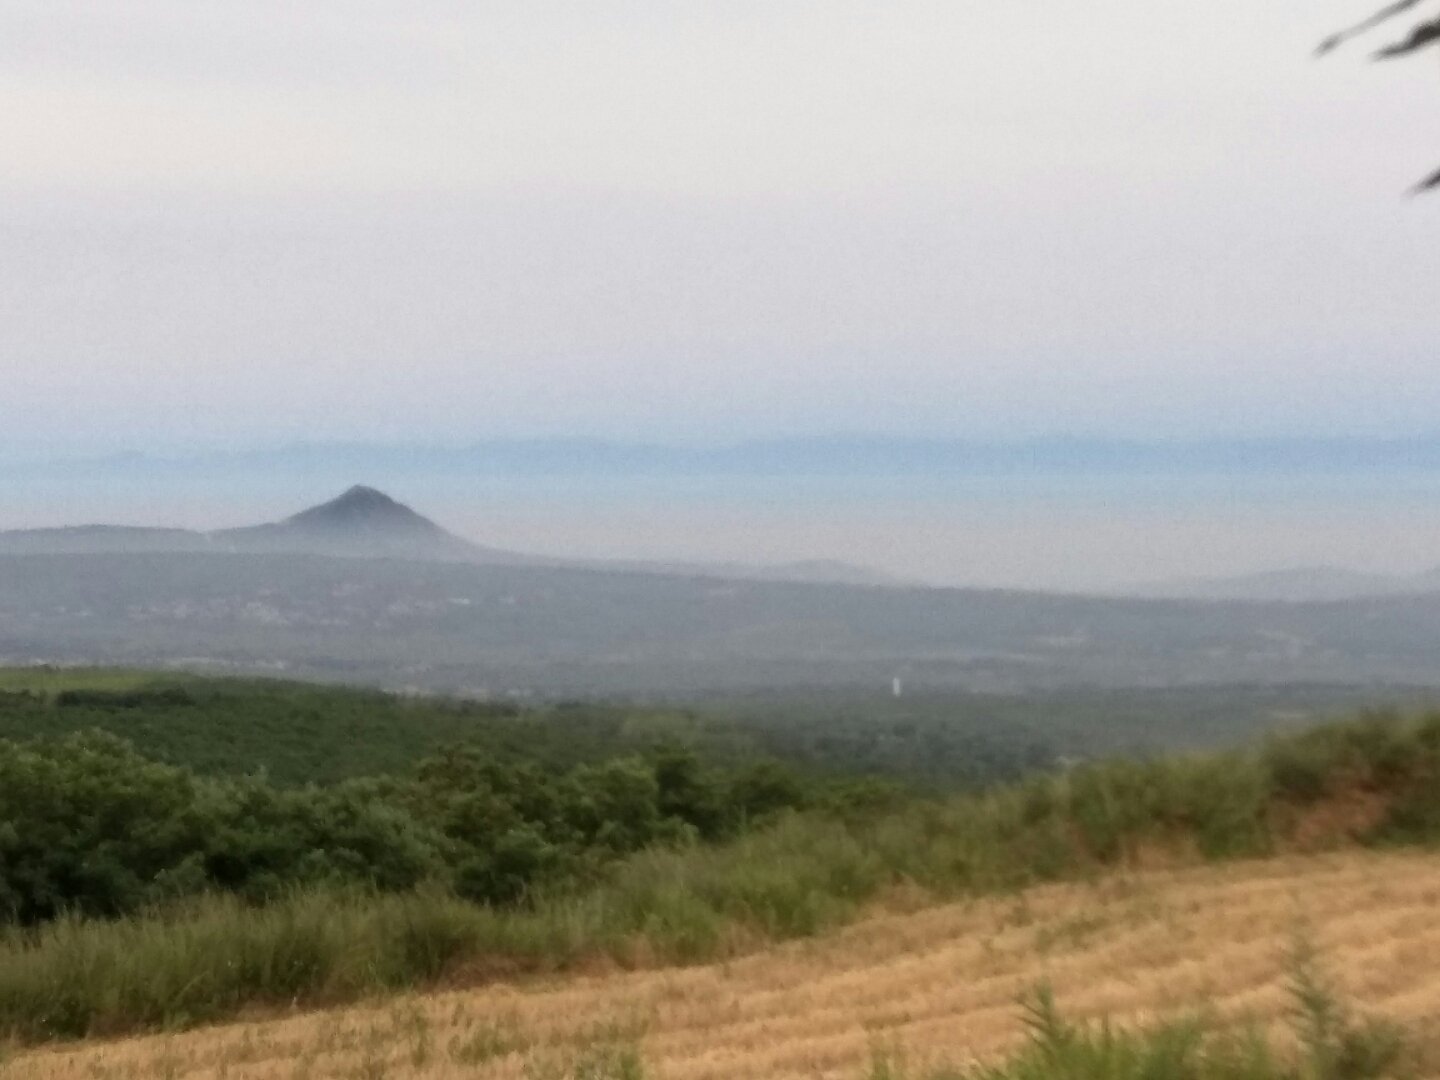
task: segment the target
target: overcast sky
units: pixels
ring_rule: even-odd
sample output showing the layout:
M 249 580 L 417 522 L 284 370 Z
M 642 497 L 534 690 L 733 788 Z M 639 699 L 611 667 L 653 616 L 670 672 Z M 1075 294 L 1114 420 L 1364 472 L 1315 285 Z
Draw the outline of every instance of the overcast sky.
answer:
M 573 434 L 683 441 L 844 430 L 937 435 L 1407 433 L 1440 428 L 1439 200 L 1400 197 L 1440 159 L 1440 82 L 1431 63 L 1367 65 L 1362 47 L 1319 62 L 1309 55 L 1319 37 L 1366 12 L 1369 0 L 1217 0 L 1202 5 L 1121 0 L 1034 4 L 963 0 L 644 2 L 277 2 L 0 0 L 0 442 L 12 448 L 255 445 L 299 439 L 457 440 L 508 435 Z

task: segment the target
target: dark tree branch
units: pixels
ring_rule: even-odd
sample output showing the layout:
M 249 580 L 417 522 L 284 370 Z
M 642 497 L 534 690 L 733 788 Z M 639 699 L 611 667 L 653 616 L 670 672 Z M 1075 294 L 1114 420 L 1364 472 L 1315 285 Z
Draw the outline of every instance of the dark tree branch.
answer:
M 1416 186 L 1413 190 L 1413 194 L 1419 194 L 1436 189 L 1440 189 L 1440 170 L 1436 172 Z
M 1440 18 L 1430 22 L 1417 25 L 1407 39 L 1381 49 L 1374 54 L 1376 59 L 1391 59 L 1409 54 L 1440 40 Z
M 1325 39 L 1316 50 L 1322 55 L 1331 51 L 1355 37 L 1362 35 L 1378 26 L 1420 6 L 1426 0 L 1396 0 L 1366 19 Z M 1373 54 L 1374 59 L 1383 60 L 1409 56 L 1431 45 L 1440 44 L 1440 17 L 1415 24 L 1408 37 L 1380 49 Z M 1440 189 L 1440 171 L 1436 171 L 1413 188 L 1415 194 Z
M 1333 50 L 1353 38 L 1362 35 L 1377 26 L 1418 6 L 1424 0 L 1399 0 L 1350 28 L 1341 31 L 1324 40 L 1316 51 L 1322 55 Z

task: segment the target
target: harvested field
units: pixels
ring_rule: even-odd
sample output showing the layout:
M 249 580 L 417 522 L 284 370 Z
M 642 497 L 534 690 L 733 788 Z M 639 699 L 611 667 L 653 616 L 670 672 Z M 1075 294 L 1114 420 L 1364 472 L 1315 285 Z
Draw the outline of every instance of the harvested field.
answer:
M 875 1046 L 900 1046 L 911 1065 L 993 1058 L 1018 1042 L 1023 1032 L 1017 997 L 1047 979 L 1067 1016 L 1140 1023 L 1197 1007 L 1277 1025 L 1289 1009 L 1287 957 L 1299 940 L 1311 943 L 1341 996 L 1362 1012 L 1381 1014 L 1430 1039 L 1440 1027 L 1440 855 L 1352 852 L 1123 875 L 918 910 L 882 912 L 832 936 L 785 945 L 727 963 L 676 969 L 596 972 L 557 980 L 406 997 L 362 1007 L 264 1019 L 165 1036 L 47 1048 L 16 1054 L 1 1071 L 8 1080 L 70 1080 L 352 1078 L 363 1080 L 556 1077 L 587 1057 L 638 1050 L 650 1076 L 665 1080 L 859 1080 Z

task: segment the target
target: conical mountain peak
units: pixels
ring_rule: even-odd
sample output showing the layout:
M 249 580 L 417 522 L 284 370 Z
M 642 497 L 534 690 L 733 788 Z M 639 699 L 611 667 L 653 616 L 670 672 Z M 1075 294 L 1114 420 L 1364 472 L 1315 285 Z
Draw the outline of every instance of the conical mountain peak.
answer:
M 327 531 L 441 533 L 439 526 L 375 488 L 356 484 L 331 501 L 309 508 L 286 519 L 284 525 L 307 529 L 318 529 Z
M 216 544 L 233 551 L 400 558 L 451 561 L 524 561 L 522 557 L 481 547 L 453 535 L 434 522 L 376 488 L 358 483 L 329 501 L 311 507 L 275 523 L 219 531 L 208 535 Z
M 392 498 L 375 488 L 361 484 L 352 485 L 333 502 L 356 502 L 360 501 L 373 502 L 396 503 Z

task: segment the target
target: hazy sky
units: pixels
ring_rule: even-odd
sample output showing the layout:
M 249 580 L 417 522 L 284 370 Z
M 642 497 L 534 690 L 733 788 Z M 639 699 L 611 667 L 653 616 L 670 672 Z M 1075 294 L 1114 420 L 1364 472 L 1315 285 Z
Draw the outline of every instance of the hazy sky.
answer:
M 146 448 L 347 438 L 446 440 L 559 432 L 686 441 L 847 430 L 997 437 L 1055 432 L 1137 435 L 1420 431 L 1440 427 L 1438 197 L 1411 201 L 1400 192 L 1440 161 L 1440 84 L 1431 64 L 1367 65 L 1359 48 L 1319 63 L 1309 53 L 1322 34 L 1367 12 L 1370 0 L 1217 0 L 1211 3 L 982 4 L 967 0 L 643 2 L 276 2 L 0 0 L 0 445 Z

